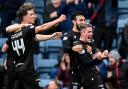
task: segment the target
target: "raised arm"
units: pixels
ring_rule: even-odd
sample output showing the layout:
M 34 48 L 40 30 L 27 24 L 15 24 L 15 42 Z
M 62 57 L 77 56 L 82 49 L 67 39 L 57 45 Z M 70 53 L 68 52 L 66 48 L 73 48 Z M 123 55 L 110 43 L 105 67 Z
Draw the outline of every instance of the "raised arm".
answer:
M 35 39 L 33 40 L 37 41 L 40 41 L 52 39 L 56 39 L 61 37 L 62 36 L 62 32 L 56 32 L 50 35 L 46 35 L 36 34 Z
M 61 15 L 60 17 L 50 22 L 43 24 L 39 26 L 36 26 L 35 29 L 36 29 L 35 32 L 37 33 L 42 32 L 50 28 L 59 23 L 64 21 L 65 19 L 66 21 L 66 16 L 65 15 Z M 8 32 L 14 32 L 18 31 L 23 27 L 25 27 L 32 24 L 13 24 L 15 25 L 11 25 L 7 27 L 6 28 L 6 32 L 10 33 Z
M 66 16 L 65 15 L 61 15 L 60 17 L 52 21 L 41 25 L 36 27 L 35 30 L 36 28 L 35 32 L 37 33 L 42 32 L 50 28 L 59 23 L 64 21 L 65 19 L 66 21 Z

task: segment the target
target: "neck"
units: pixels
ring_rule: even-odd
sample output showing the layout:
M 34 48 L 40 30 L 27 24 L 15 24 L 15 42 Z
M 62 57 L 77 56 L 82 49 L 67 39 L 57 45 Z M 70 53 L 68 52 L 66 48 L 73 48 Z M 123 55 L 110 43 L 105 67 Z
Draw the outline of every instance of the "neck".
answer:
M 75 32 L 79 32 L 79 30 L 75 27 L 73 27 L 73 31 Z
M 24 18 L 21 22 L 21 24 L 33 24 L 31 23 L 25 19 Z
M 80 40 L 86 43 L 87 41 L 83 38 L 85 37 L 80 37 Z
M 29 24 L 25 21 L 21 21 L 21 24 Z

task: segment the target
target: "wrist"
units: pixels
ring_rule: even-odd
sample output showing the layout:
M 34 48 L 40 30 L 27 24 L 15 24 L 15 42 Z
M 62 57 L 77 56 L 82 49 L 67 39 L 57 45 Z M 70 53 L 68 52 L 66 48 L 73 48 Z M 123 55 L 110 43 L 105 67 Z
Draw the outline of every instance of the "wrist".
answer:
M 57 23 L 61 23 L 62 21 L 59 17 L 57 20 Z

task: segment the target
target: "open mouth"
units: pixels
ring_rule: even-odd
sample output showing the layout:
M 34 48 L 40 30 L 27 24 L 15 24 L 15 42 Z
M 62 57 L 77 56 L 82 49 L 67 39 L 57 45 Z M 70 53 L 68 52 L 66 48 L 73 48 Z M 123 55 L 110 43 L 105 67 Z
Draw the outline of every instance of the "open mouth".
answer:
M 88 42 L 92 42 L 93 38 L 94 37 L 90 36 L 88 38 Z
M 91 36 L 89 36 L 88 39 L 92 40 L 94 38 Z

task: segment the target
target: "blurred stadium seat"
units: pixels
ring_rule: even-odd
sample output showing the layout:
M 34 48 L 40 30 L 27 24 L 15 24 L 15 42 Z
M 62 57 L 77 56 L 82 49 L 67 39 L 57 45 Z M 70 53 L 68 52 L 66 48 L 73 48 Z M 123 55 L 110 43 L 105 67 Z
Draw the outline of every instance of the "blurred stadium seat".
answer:
M 52 69 L 52 68 L 56 67 L 54 66 L 58 64 L 58 60 L 52 59 L 38 59 L 37 62 L 37 66 L 36 64 L 37 71 L 39 74 L 42 73 L 46 73 L 50 74 L 50 73 Z
M 48 85 L 50 81 L 53 81 L 50 79 L 41 79 L 41 81 L 39 83 L 40 87 L 44 87 L 43 88 L 47 86 Z

